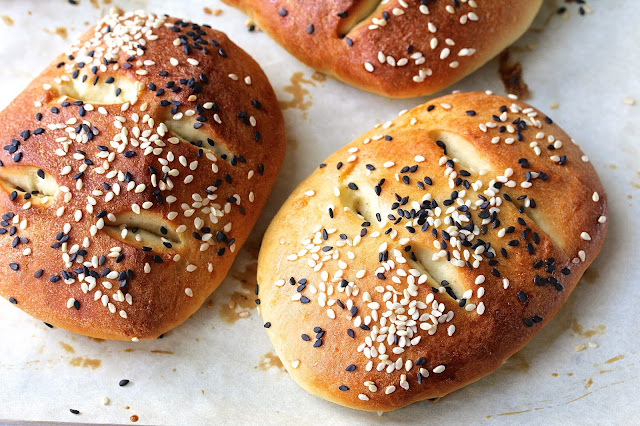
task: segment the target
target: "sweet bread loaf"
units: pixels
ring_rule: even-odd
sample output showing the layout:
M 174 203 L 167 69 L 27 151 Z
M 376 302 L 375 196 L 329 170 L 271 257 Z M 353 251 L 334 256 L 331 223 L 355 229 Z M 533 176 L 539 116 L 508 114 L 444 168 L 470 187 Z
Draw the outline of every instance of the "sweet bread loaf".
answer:
M 449 86 L 481 66 L 522 35 L 531 23 L 541 4 L 542 0 L 514 0 L 506 2 L 497 0 L 459 0 L 454 1 L 408 0 L 336 0 L 329 1 L 287 0 L 223 0 L 247 13 L 260 27 L 293 55 L 309 66 L 359 88 L 390 97 L 410 97 L 432 94 Z
M 220 284 L 257 219 L 271 189 L 284 156 L 285 133 L 282 115 L 269 81 L 255 61 L 219 31 L 170 17 L 134 12 L 105 17 L 52 63 L 0 115 L 3 149 L 0 155 L 0 294 L 26 312 L 50 324 L 96 338 L 125 339 L 154 338 L 186 320 Z
M 477 92 L 447 95 L 411 110 L 361 136 L 332 155 L 295 190 L 270 225 L 260 250 L 258 274 L 260 309 L 274 347 L 291 377 L 309 392 L 339 404 L 363 410 L 389 411 L 423 399 L 441 397 L 490 373 L 530 340 L 558 311 L 602 246 L 607 228 L 607 198 L 596 172 L 575 142 L 546 115 L 516 99 Z

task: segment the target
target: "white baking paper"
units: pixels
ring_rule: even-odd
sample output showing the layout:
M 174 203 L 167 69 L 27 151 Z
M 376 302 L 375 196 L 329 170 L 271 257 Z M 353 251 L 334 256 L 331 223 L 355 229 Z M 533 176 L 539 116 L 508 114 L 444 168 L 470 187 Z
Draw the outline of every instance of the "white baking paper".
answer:
M 436 402 L 422 402 L 383 416 L 346 409 L 310 396 L 298 387 L 278 365 L 261 321 L 251 303 L 258 243 L 271 218 L 293 188 L 329 154 L 364 131 L 395 116 L 398 111 L 418 105 L 427 99 L 391 100 L 362 92 L 317 74 L 294 59 L 262 32 L 247 32 L 245 16 L 218 1 L 135 1 L 79 0 L 77 7 L 64 0 L 0 0 L 0 107 L 4 107 L 61 50 L 113 6 L 167 13 L 223 30 L 262 65 L 281 100 L 287 124 L 289 150 L 274 192 L 251 238 L 222 286 L 192 318 L 160 340 L 135 343 L 98 341 L 57 329 L 49 329 L 4 300 L 0 301 L 0 421 L 131 423 L 133 415 L 143 424 L 330 423 L 369 424 L 379 423 L 486 424 L 637 424 L 639 416 L 640 355 L 638 349 L 637 301 L 640 297 L 640 269 L 638 261 L 640 178 L 639 138 L 640 105 L 628 105 L 632 99 L 640 100 L 640 34 L 635 0 L 592 1 L 593 13 L 580 17 L 577 4 L 548 0 L 531 30 L 517 43 L 513 55 L 524 66 L 524 78 L 533 92 L 529 102 L 546 112 L 580 143 L 598 171 L 608 192 L 611 210 L 606 246 L 558 316 L 497 372 Z M 494 60 L 450 89 L 504 91 L 497 72 L 498 62 Z M 554 14 L 545 26 L 548 17 L 560 6 L 567 6 L 568 18 Z M 127 386 L 119 387 L 120 379 L 131 380 Z

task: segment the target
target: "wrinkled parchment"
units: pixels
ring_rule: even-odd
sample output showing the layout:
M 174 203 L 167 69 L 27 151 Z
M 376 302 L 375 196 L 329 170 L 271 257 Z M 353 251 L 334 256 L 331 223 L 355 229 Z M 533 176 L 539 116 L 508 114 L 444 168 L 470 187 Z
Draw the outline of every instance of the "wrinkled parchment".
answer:
M 637 393 L 640 373 L 636 303 L 640 295 L 640 268 L 635 258 L 640 227 L 635 226 L 640 195 L 640 157 L 638 150 L 640 107 L 624 104 L 624 98 L 640 99 L 638 32 L 631 0 L 594 1 L 594 13 L 579 17 L 577 4 L 567 4 L 568 19 L 553 13 L 564 1 L 547 2 L 533 27 L 512 49 L 512 59 L 520 61 L 533 96 L 528 101 L 547 112 L 577 140 L 596 167 L 608 192 L 611 210 L 609 232 L 605 248 L 558 316 L 526 347 L 494 374 L 437 402 L 423 402 L 384 416 L 345 409 L 308 395 L 293 382 L 279 364 L 252 302 L 256 260 L 260 239 L 270 219 L 297 183 L 331 152 L 369 128 L 394 116 L 398 111 L 422 103 L 425 99 L 389 100 L 353 89 L 307 69 L 261 32 L 247 32 L 245 16 L 217 1 L 119 1 L 81 0 L 76 7 L 63 0 L 1 0 L 0 7 L 0 107 L 4 107 L 74 37 L 114 6 L 173 14 L 223 30 L 261 63 L 282 102 L 288 129 L 288 154 L 273 195 L 253 234 L 224 284 L 192 318 L 161 340 L 135 343 L 97 341 L 43 325 L 2 300 L 0 306 L 0 420 L 129 423 L 135 414 L 141 423 L 293 423 L 298 421 L 356 423 L 405 422 L 454 423 L 636 423 L 640 412 Z M 496 59 L 451 89 L 503 91 Z M 131 380 L 125 388 L 118 385 L 121 379 Z

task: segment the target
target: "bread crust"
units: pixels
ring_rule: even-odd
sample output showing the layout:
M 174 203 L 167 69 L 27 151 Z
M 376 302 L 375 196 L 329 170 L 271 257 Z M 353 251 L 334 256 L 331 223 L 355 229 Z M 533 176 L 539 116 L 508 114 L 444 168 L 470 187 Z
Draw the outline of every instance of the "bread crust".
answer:
M 260 310 L 277 353 L 293 379 L 310 393 L 345 406 L 368 411 L 390 411 L 424 399 L 441 397 L 492 372 L 530 340 L 556 314 L 602 247 L 607 228 L 607 197 L 594 168 L 571 138 L 545 115 L 520 101 L 473 91 L 444 96 L 409 111 L 364 134 L 332 155 L 294 191 L 268 228 L 260 253 L 258 270 Z
M 401 98 L 428 95 L 444 89 L 480 67 L 521 36 L 530 25 L 541 5 L 542 0 L 488 1 L 463 1 L 456 7 L 450 2 L 429 2 L 393 0 L 386 3 L 378 0 L 344 0 L 324 1 L 292 0 L 223 0 L 228 4 L 238 8 L 248 15 L 266 32 L 294 56 L 309 66 L 358 88 L 392 98 Z
M 29 314 L 52 325 L 96 338 L 133 340 L 157 337 L 188 319 L 222 281 L 262 210 L 283 160 L 286 142 L 283 118 L 274 93 L 259 65 L 221 32 L 170 17 L 130 12 L 106 17 L 40 74 L 0 115 L 0 134 L 6 148 L 0 154 L 0 203 L 3 233 L 0 237 L 0 294 Z M 40 192 L 30 195 L 15 188 L 24 185 L 23 190 Z M 83 105 L 73 103 L 83 97 Z

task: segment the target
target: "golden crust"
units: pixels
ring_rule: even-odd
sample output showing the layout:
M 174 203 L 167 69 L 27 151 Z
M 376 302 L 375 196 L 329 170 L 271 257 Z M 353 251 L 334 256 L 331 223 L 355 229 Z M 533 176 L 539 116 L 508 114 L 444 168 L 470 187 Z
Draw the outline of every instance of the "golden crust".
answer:
M 274 219 L 265 236 L 259 258 L 258 279 L 261 312 L 276 351 L 293 379 L 309 392 L 339 404 L 363 410 L 390 411 L 421 400 L 443 396 L 492 372 L 533 337 L 558 311 L 602 247 L 607 227 L 607 198 L 596 172 L 570 137 L 542 113 L 517 100 L 478 92 L 453 94 L 431 101 L 371 130 L 333 154 L 295 190 Z
M 426 2 L 393 0 L 384 4 L 378 0 L 303 1 L 297 0 L 223 0 L 247 14 L 266 32 L 293 55 L 306 64 L 358 88 L 382 95 L 397 98 L 427 95 L 444 89 L 477 69 L 522 35 L 531 23 L 541 4 L 541 0 L 490 1 L 462 2 L 456 8 L 449 2 Z
M 137 12 L 105 18 L 49 66 L 0 115 L 2 141 L 6 146 L 0 155 L 0 213 L 2 217 L 0 241 L 0 294 L 30 314 L 52 325 L 97 338 L 116 339 L 154 338 L 185 321 L 220 284 L 263 208 L 284 157 L 285 133 L 282 114 L 268 80 L 256 62 L 219 31 L 174 19 Z M 30 196 L 16 188 L 38 192 Z M 84 99 L 83 106 L 72 103 Z

